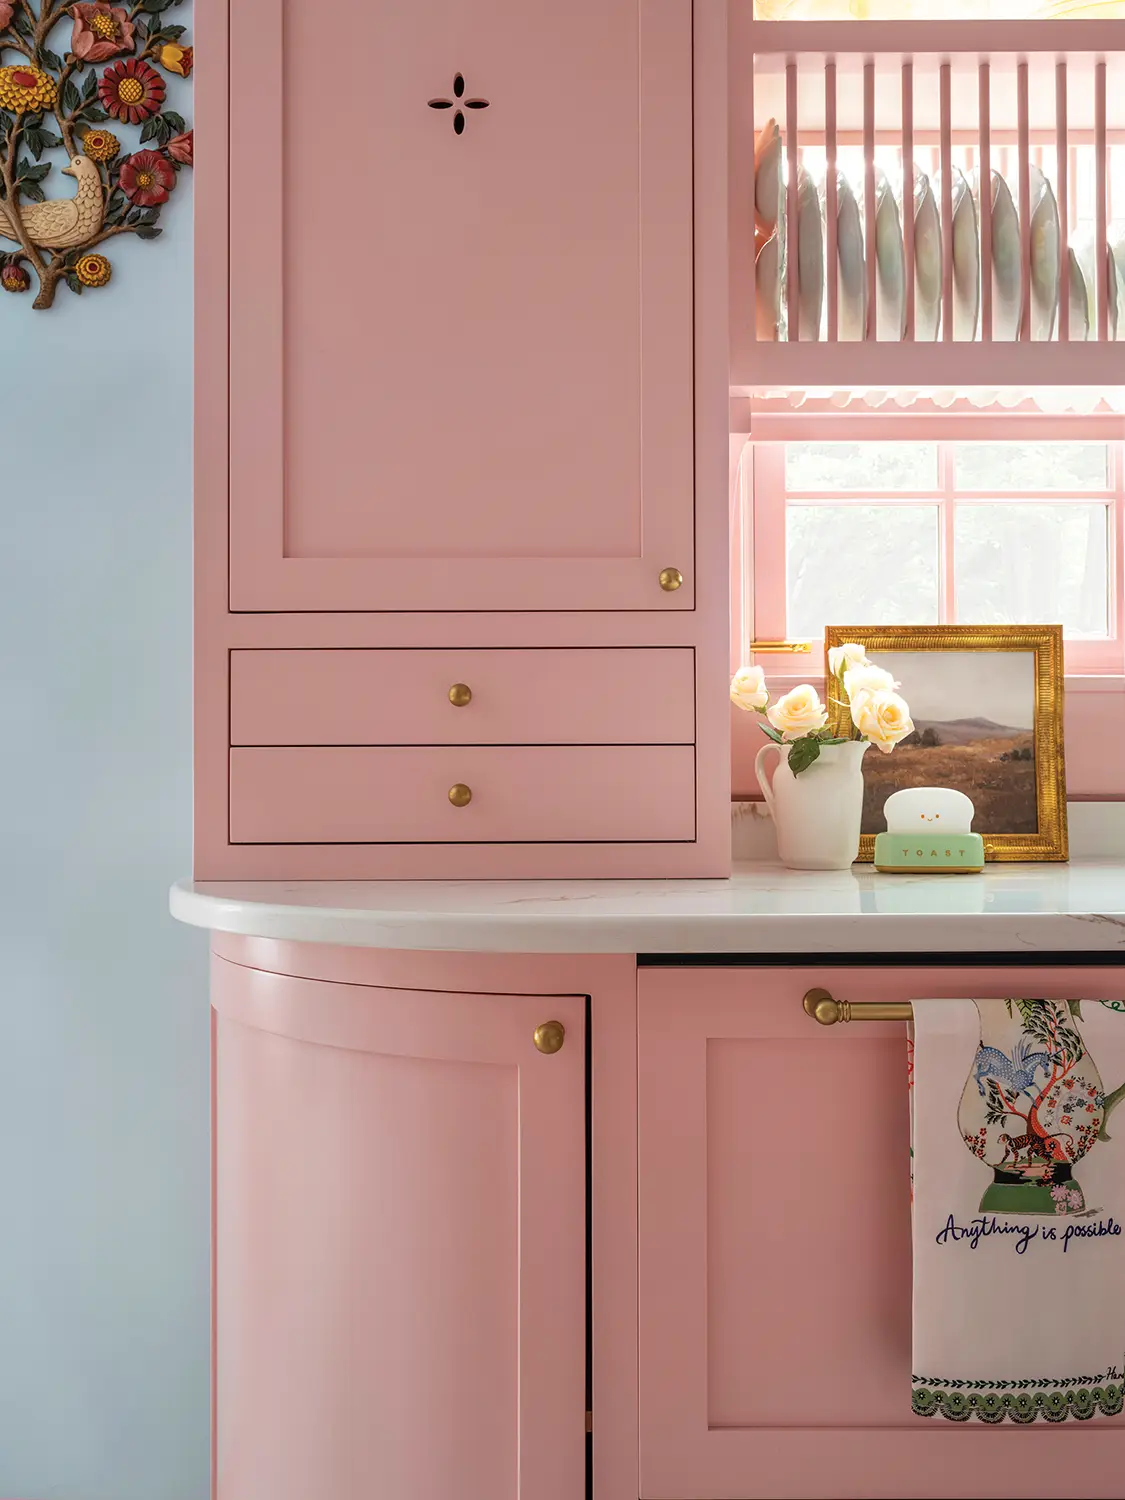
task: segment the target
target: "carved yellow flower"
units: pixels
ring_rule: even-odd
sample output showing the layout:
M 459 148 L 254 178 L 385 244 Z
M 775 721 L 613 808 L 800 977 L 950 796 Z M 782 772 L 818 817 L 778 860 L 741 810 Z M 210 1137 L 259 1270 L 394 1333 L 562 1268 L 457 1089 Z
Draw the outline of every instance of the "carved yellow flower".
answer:
M 186 78 L 191 74 L 193 68 L 194 52 L 193 47 L 183 47 L 174 43 L 168 43 L 158 50 L 157 59 L 165 69 Z
M 112 270 L 110 260 L 99 254 L 89 253 L 80 257 L 75 264 L 75 273 L 83 286 L 90 287 L 100 287 L 105 285 L 111 280 Z
M 55 82 L 49 75 L 33 65 L 28 64 L 0 68 L 0 107 L 19 115 L 28 111 L 53 108 L 57 97 L 57 88 Z
M 120 142 L 111 132 L 101 129 L 91 129 L 82 136 L 84 154 L 92 160 L 98 162 L 107 162 L 113 160 L 120 152 Z

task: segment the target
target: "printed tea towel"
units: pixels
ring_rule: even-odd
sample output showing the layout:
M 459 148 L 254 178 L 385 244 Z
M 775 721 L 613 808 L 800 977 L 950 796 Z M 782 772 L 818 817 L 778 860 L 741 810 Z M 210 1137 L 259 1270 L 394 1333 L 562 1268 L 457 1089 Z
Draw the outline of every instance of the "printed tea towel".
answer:
M 1112 1114 L 1125 1092 L 1125 1001 L 916 1000 L 910 1036 L 913 1211 L 913 1409 L 918 1415 L 988 1423 L 1081 1420 L 1122 1412 L 1125 1375 L 1125 1110 Z

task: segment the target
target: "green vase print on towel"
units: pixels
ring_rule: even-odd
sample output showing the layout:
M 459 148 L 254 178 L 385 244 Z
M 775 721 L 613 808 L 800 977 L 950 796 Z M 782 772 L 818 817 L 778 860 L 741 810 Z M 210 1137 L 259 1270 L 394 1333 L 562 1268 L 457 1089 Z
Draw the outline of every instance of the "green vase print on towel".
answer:
M 1116 996 L 1112 1005 L 1093 1000 L 915 999 L 908 1056 L 912 1179 L 913 1319 L 911 1408 L 915 1418 L 1013 1425 L 1097 1420 L 1120 1416 L 1125 1385 L 1125 1185 L 1125 1115 L 1113 1118 L 1125 1077 L 1125 1015 Z
M 1084 1214 L 1089 1206 L 1073 1168 L 1101 1141 L 1110 1139 L 1105 1128 L 1112 1110 L 1125 1094 L 1125 1084 L 1107 1095 L 1101 1076 L 1081 1034 L 1081 1001 L 1027 999 L 977 1006 L 981 1016 L 980 1042 L 959 1103 L 958 1123 L 965 1145 L 994 1172 L 979 1204 L 981 1212 L 1055 1215 Z

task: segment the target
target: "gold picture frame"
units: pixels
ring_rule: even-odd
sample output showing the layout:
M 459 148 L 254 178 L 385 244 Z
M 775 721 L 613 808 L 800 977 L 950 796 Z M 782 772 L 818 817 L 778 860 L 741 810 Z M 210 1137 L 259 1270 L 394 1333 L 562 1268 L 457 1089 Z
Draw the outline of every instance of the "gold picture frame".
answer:
M 1034 760 L 1036 831 L 1019 833 L 973 825 L 983 836 L 986 862 L 1067 861 L 1068 845 L 1063 727 L 1064 665 L 1062 626 L 988 626 L 944 625 L 911 627 L 830 626 L 825 628 L 825 661 L 829 649 L 850 642 L 861 644 L 875 663 L 901 678 L 894 659 L 895 653 L 1031 653 L 1032 724 L 1030 731 L 1020 731 L 1024 738 L 1030 737 Z M 849 714 L 828 680 L 826 694 L 832 731 L 847 733 Z M 893 775 L 895 756 L 901 753 L 902 746 L 886 757 L 871 749 L 864 758 L 865 764 L 876 754 L 883 784 Z M 868 830 L 862 834 L 858 861 L 874 860 L 874 833 Z M 950 724 L 987 724 L 989 718 L 950 720 Z M 903 679 L 902 694 L 911 703 L 911 684 Z M 870 790 L 865 802 L 865 818 L 870 822 Z M 1020 750 L 1019 759 L 1031 758 Z M 972 795 L 971 785 L 961 787 Z

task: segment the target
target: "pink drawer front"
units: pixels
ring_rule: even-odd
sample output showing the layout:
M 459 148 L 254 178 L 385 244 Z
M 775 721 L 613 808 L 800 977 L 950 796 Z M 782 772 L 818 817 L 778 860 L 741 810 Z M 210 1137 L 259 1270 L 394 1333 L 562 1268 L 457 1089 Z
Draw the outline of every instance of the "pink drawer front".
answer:
M 603 842 L 689 841 L 695 838 L 695 758 L 692 746 L 585 746 L 441 747 L 279 747 L 233 748 L 230 754 L 230 839 L 233 844 L 450 843 L 477 842 Z M 455 784 L 472 790 L 467 806 L 453 806 L 448 795 Z
M 429 650 L 236 650 L 231 653 L 231 741 L 232 745 L 689 744 L 694 741 L 694 652 L 689 648 L 647 649 L 640 648 L 554 649 Z M 471 701 L 455 707 L 448 694 L 455 683 L 470 688 Z

